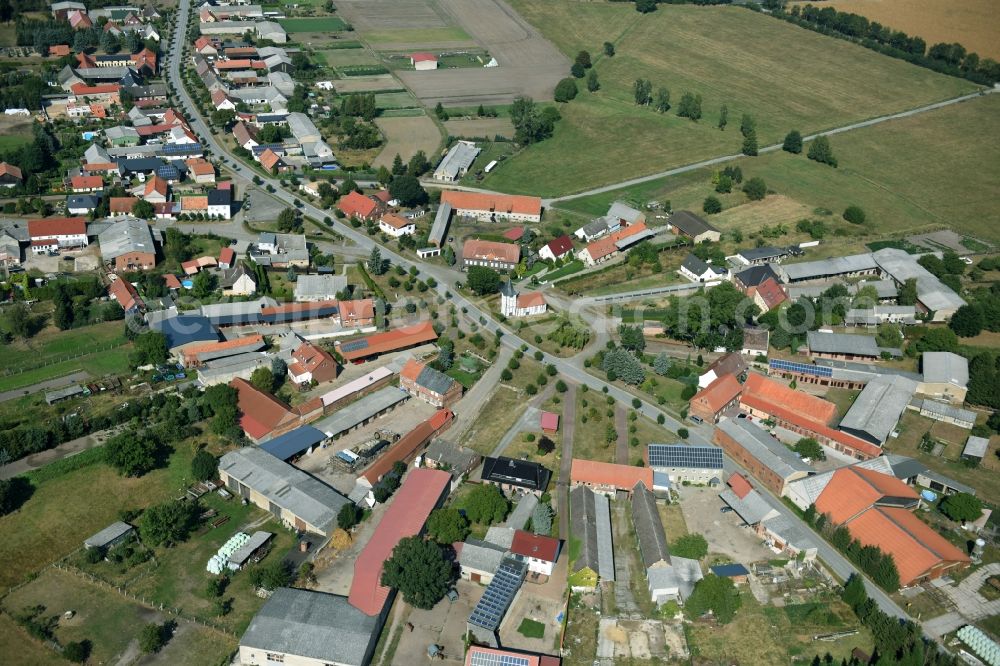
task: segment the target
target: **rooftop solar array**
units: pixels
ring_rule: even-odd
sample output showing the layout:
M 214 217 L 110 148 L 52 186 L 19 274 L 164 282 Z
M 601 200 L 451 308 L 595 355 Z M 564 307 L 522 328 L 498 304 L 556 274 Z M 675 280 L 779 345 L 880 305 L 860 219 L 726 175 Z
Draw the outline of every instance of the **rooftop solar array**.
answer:
M 523 581 L 526 569 L 526 564 L 506 557 L 501 564 L 483 595 L 470 616 L 469 623 L 479 626 L 491 631 L 497 630 L 506 612 L 513 600 Z
M 695 446 L 679 444 L 674 445 L 662 444 L 650 444 L 648 447 L 649 467 L 669 467 L 707 469 L 723 469 L 723 452 L 721 448 L 712 446 Z
M 530 661 L 527 657 L 520 655 L 488 653 L 473 651 L 469 662 L 470 666 L 529 666 Z
M 777 370 L 817 376 L 818 377 L 832 377 L 833 368 L 779 359 L 771 359 L 769 362 L 769 368 Z
M 368 347 L 368 339 L 360 339 L 341 344 L 340 351 L 344 353 L 349 353 Z

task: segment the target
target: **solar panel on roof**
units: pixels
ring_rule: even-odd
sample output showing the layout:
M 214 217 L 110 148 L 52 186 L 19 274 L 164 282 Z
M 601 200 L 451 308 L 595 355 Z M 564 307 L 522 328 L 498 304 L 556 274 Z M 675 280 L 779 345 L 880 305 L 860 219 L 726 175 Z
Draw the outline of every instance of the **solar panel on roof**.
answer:
M 530 662 L 528 658 L 520 655 L 501 654 L 478 652 L 473 652 L 470 659 L 470 666 L 528 666 Z
M 662 444 L 649 444 L 648 449 L 649 463 L 650 467 L 672 467 L 710 469 L 721 469 L 723 465 L 723 454 L 721 448 L 709 446 L 670 445 Z
M 831 367 L 819 366 L 816 365 L 778 359 L 771 359 L 768 366 L 773 369 L 812 375 L 820 377 L 831 377 L 833 370 Z
M 476 625 L 492 631 L 498 628 L 505 614 L 522 583 L 524 571 L 524 566 L 506 561 L 501 564 L 483 595 L 470 616 L 469 622 Z
M 368 347 L 368 340 L 366 339 L 357 340 L 348 342 L 341 345 L 341 352 L 348 353 L 356 351 Z

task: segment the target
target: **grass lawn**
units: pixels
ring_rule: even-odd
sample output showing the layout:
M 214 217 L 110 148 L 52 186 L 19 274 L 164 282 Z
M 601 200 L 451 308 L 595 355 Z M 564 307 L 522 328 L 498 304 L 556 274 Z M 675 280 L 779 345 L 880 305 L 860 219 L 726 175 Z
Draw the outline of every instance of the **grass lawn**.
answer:
M 831 388 L 823 397 L 836 405 L 838 419 L 843 417 L 850 408 L 860 391 L 838 388 Z
M 447 27 L 415 28 L 408 28 L 368 31 L 362 34 L 363 38 L 371 44 L 417 44 L 439 42 L 450 42 L 471 41 L 470 36 L 457 26 L 449 26 Z
M 392 109 L 411 108 L 418 107 L 419 103 L 414 96 L 407 92 L 391 92 L 387 93 L 377 93 L 375 97 L 377 109 Z
M 563 117 L 553 138 L 531 147 L 515 158 L 519 168 L 501 170 L 483 183 L 488 188 L 547 196 L 567 193 L 739 151 L 742 140 L 737 129 L 743 112 L 755 116 L 760 145 L 778 142 L 790 128 L 808 133 L 949 98 L 976 89 L 973 84 L 884 56 L 842 40 L 833 39 L 760 14 L 733 7 L 663 6 L 651 14 L 639 15 L 629 3 L 593 4 L 556 0 L 543 3 L 514 0 L 513 6 L 572 58 L 582 48 L 596 55 L 603 40 L 616 43 L 616 56 L 595 62 L 602 89 L 594 94 L 584 92 L 571 103 L 559 107 Z M 667 87 L 674 108 L 665 115 L 634 105 L 633 84 L 637 78 L 650 79 L 654 88 Z M 702 95 L 703 119 L 697 124 L 676 115 L 676 108 L 684 92 Z M 722 133 L 716 127 L 721 105 L 728 106 L 729 127 Z M 587 169 L 563 168 L 590 155 Z
M 688 632 L 689 645 L 695 663 L 788 663 L 792 657 L 830 653 L 838 663 L 841 658 L 849 657 L 852 649 L 857 646 L 870 653 L 872 644 L 870 632 L 862 627 L 853 613 L 844 603 L 833 597 L 815 603 L 795 604 L 781 608 L 761 606 L 747 590 L 742 589 L 742 606 L 733 622 L 720 626 L 713 623 L 695 622 Z M 816 643 L 812 639 L 813 634 L 826 633 L 850 628 L 860 628 L 860 633 L 831 642 Z
M 8 612 L 17 612 L 26 607 L 39 604 L 45 607 L 43 617 L 61 614 L 65 610 L 75 610 L 75 616 L 70 621 L 61 621 L 55 631 L 55 636 L 62 643 L 87 639 L 93 642 L 92 663 L 106 663 L 123 653 L 145 624 L 162 620 L 160 614 L 145 607 L 127 600 L 111 590 L 88 582 L 70 573 L 54 569 L 48 569 L 34 581 L 4 598 L 3 605 Z M 176 638 L 164 648 L 163 656 L 172 656 L 172 663 L 218 663 L 236 647 L 236 640 L 214 631 L 185 624 L 178 629 Z M 17 643 L 20 651 L 22 645 L 33 642 L 25 636 L 21 642 L 15 637 L 3 637 L 5 625 L 0 625 L 0 643 L 10 642 Z
M 288 18 L 278 19 L 278 23 L 289 33 L 304 32 L 338 32 L 343 30 L 346 26 L 345 22 L 336 17 L 311 17 L 309 18 Z
M 574 458 L 608 462 L 615 462 L 617 437 L 609 443 L 607 439 L 608 427 L 615 425 L 615 417 L 607 415 L 608 410 L 614 410 L 614 405 L 608 405 L 605 394 L 591 390 L 586 392 L 577 390 L 576 421 L 574 434 L 573 451 Z
M 36 666 L 64 666 L 68 663 L 53 650 L 47 648 L 33 638 L 29 637 L 28 633 L 5 614 L 0 614 L 0 653 L 9 655 L 18 654 L 18 663 Z
M 581 350 L 571 347 L 564 347 L 548 337 L 560 326 L 561 322 L 565 321 L 565 317 L 551 311 L 545 315 L 523 318 L 516 320 L 515 329 L 522 338 L 532 343 L 544 352 L 560 357 L 568 357 L 577 354 Z M 587 327 L 593 338 L 593 330 L 588 328 L 585 322 L 578 318 L 569 319 L 575 328 L 580 330 Z
M 680 505 L 675 503 L 671 504 L 656 503 L 659 511 L 661 520 L 663 524 L 668 543 L 688 534 L 688 530 L 686 524 Z
M 976 488 L 978 496 L 985 501 L 994 505 L 1000 502 L 1000 466 L 995 459 L 986 458 L 979 466 L 970 468 L 958 461 L 969 431 L 953 425 L 929 419 L 907 409 L 903 415 L 897 428 L 900 434 L 895 438 L 890 437 L 883 447 L 890 452 L 916 458 L 933 470 Z M 923 451 L 919 447 L 923 435 L 928 432 L 935 439 L 946 444 L 941 456 L 937 457 Z
M 659 253 L 660 268 L 644 264 L 636 268 L 625 261 L 621 261 L 603 268 L 564 279 L 554 286 L 569 295 L 583 294 L 595 296 L 664 286 L 686 282 L 675 272 L 689 251 L 685 249 L 668 249 Z
M 725 231 L 739 229 L 747 236 L 765 224 L 785 223 L 791 231 L 779 243 L 800 242 L 809 238 L 796 232 L 793 224 L 803 218 L 821 219 L 830 230 L 819 248 L 809 251 L 809 260 L 845 251 L 867 251 L 861 245 L 924 230 L 944 227 L 992 242 L 1000 241 L 1000 215 L 983 194 L 1000 178 L 1000 155 L 997 150 L 979 145 L 976 138 L 984 131 L 1000 130 L 1000 100 L 991 95 L 935 111 L 835 136 L 830 141 L 841 166 L 836 170 L 781 151 L 736 162 L 744 171 L 744 178 L 759 176 L 781 197 L 770 196 L 762 202 L 745 204 L 746 197 L 738 192 L 718 196 L 726 210 L 711 221 Z M 714 169 L 704 169 L 619 190 L 560 203 L 561 207 L 591 215 L 603 214 L 612 200 L 621 199 L 641 203 L 653 199 L 669 199 L 675 209 L 700 210 L 703 199 L 714 192 L 711 180 Z M 840 218 L 844 208 L 855 203 L 864 209 L 869 221 L 863 226 L 850 225 Z
M 575 273 L 578 272 L 584 268 L 584 263 L 580 260 L 574 259 L 557 269 L 550 271 L 544 275 L 544 280 L 547 282 L 551 282 Z
M 381 64 L 379 58 L 367 50 L 362 48 L 355 49 L 333 49 L 321 51 L 316 54 L 327 66 L 336 68 L 363 65 L 368 66 Z
M 54 327 L 48 327 L 26 341 L 19 341 L 8 345 L 0 346 L 0 367 L 9 372 L 25 369 L 31 369 L 46 363 L 57 361 L 71 355 L 76 356 L 89 347 L 103 347 L 124 342 L 124 324 L 120 320 L 65 331 L 61 331 Z
M 533 383 L 542 369 L 540 364 L 525 356 L 520 361 L 520 366 L 518 370 L 513 371 L 513 379 L 508 382 L 502 382 L 494 391 L 488 402 L 482 409 L 475 425 L 466 432 L 462 444 L 484 455 L 489 455 L 509 428 L 514 425 L 526 408 L 531 398 L 521 390 L 529 383 Z M 511 390 L 510 385 L 519 390 Z
M 31 476 L 34 493 L 20 509 L 0 518 L 0 531 L 7 536 L 0 543 L 0 588 L 11 586 L 49 562 L 59 559 L 81 546 L 83 540 L 119 518 L 119 512 L 124 509 L 144 508 L 177 496 L 183 486 L 183 479 L 190 474 L 190 464 L 194 451 L 193 444 L 179 443 L 166 468 L 155 470 L 140 478 L 124 478 L 100 461 L 57 475 L 57 469 L 73 466 L 85 456 L 92 460 L 100 460 L 101 450 L 95 449 L 61 462 L 50 465 Z
M 543 623 L 527 618 L 523 618 L 518 628 L 518 632 L 528 638 L 536 638 L 540 639 L 544 637 L 545 627 Z
M 9 151 L 15 149 L 32 142 L 32 138 L 29 132 L 28 134 L 16 134 L 0 135 L 0 151 Z

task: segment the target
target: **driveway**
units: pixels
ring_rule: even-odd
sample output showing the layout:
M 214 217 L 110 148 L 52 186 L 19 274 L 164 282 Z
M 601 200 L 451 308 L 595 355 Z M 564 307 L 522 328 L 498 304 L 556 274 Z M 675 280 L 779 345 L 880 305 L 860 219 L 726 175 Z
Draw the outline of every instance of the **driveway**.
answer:
M 64 376 L 36 383 L 26 387 L 11 390 L 0 393 L 0 402 L 4 402 L 42 391 L 66 387 L 72 384 L 88 380 L 91 376 L 89 373 L 81 371 Z
M 714 488 L 688 487 L 679 486 L 678 490 L 680 494 L 680 505 L 689 531 L 700 533 L 708 540 L 709 553 L 719 553 L 725 555 L 742 564 L 774 558 L 775 554 L 748 528 L 740 527 L 742 522 L 735 512 L 720 514 L 720 507 L 725 505 L 718 496 L 719 490 Z

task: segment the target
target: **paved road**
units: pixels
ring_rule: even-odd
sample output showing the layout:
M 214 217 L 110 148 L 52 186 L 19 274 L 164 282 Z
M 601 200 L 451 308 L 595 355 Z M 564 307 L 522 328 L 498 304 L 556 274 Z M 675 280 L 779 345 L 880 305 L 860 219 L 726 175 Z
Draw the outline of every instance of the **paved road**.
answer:
M 572 194 L 543 200 L 543 206 L 547 208 L 559 202 L 577 198 L 601 194 L 671 176 L 746 157 L 742 152 L 710 159 L 648 175 Z M 892 120 L 909 117 L 939 109 L 987 94 L 994 93 L 996 89 L 987 89 L 979 92 L 968 94 L 901 112 L 878 117 L 863 121 L 804 136 L 802 141 L 807 142 L 819 136 L 828 136 L 876 125 Z M 760 154 L 770 153 L 781 149 L 782 144 L 773 144 L 759 149 Z
M 11 390 L 0 393 L 0 402 L 4 402 L 46 390 L 66 387 L 74 383 L 86 381 L 92 376 L 89 373 L 81 371 L 72 374 L 36 383 L 29 386 Z
M 450 285 L 465 278 L 462 273 L 453 269 L 434 265 L 418 265 L 383 246 L 379 246 L 384 258 L 407 269 L 415 265 L 420 278 L 434 277 L 438 284 L 436 291 L 444 297 L 447 293 L 450 301 L 457 309 L 466 308 L 470 317 L 477 320 L 481 317 L 487 322 L 482 328 L 483 335 L 503 331 L 501 343 L 504 348 L 511 349 L 524 345 L 527 349 L 526 354 L 531 355 L 538 349 L 516 335 L 513 330 L 499 324 L 487 313 L 461 294 L 450 291 Z M 191 0 L 180 0 L 178 15 L 167 74 L 177 92 L 192 129 L 216 156 L 228 155 L 208 129 L 184 86 L 180 75 L 181 39 L 188 22 Z M 635 396 L 617 387 L 607 385 L 585 371 L 580 355 L 572 359 L 563 359 L 543 353 L 542 362 L 555 365 L 560 376 L 569 383 L 584 384 L 597 391 L 607 388 L 606 393 L 619 402 L 630 405 Z M 689 442 L 698 444 L 710 441 L 711 429 L 707 426 L 696 427 L 691 424 L 683 424 L 651 403 L 640 400 L 639 414 L 655 421 L 662 415 L 665 427 L 674 430 L 686 426 L 690 432 Z M 833 562 L 830 567 L 845 578 L 853 572 L 852 566 L 823 541 L 820 551 L 824 560 Z M 377 244 L 372 238 L 338 222 L 332 228 L 365 250 L 369 250 Z M 874 588 L 869 593 L 885 611 L 905 618 L 905 613 L 880 591 Z M 275 188 L 274 197 L 292 206 L 299 198 L 284 190 L 278 179 L 264 178 L 263 185 L 271 184 Z M 241 178 L 249 182 L 256 173 L 230 158 L 228 162 L 234 172 Z M 326 213 L 303 201 L 300 211 L 317 219 L 322 219 Z M 786 506 L 775 500 L 780 511 L 797 519 Z M 960 101 L 956 100 L 937 104 L 935 108 Z M 915 110 L 894 116 L 912 115 L 920 111 Z M 663 176 L 670 173 L 650 177 L 645 180 Z M 871 125 L 879 121 L 865 121 Z M 497 362 L 494 367 L 506 364 Z

